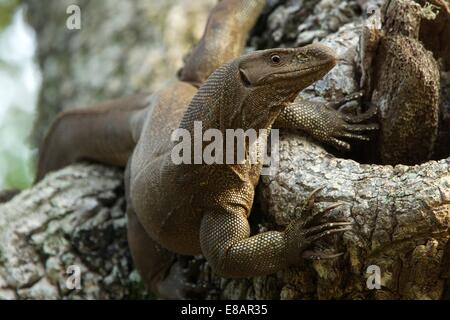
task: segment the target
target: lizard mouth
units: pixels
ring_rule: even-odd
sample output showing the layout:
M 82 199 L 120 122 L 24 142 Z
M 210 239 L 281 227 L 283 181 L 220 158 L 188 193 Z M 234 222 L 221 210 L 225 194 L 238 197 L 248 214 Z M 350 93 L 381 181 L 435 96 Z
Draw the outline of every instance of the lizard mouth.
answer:
M 336 65 L 336 61 L 331 61 L 306 68 L 301 68 L 297 70 L 293 71 L 288 71 L 273 73 L 264 77 L 259 81 L 262 83 L 270 82 L 274 80 L 282 80 L 298 78 L 303 76 L 316 75 L 318 76 L 314 78 L 320 78 L 332 69 Z
M 318 71 L 323 71 L 323 73 L 325 73 L 331 70 L 335 65 L 335 63 L 331 62 L 327 62 L 325 63 L 305 68 L 302 68 L 298 70 L 294 71 L 279 72 L 277 73 L 272 74 L 271 76 L 276 77 L 281 79 L 288 78 L 293 78 L 304 75 L 308 75 L 316 73 Z

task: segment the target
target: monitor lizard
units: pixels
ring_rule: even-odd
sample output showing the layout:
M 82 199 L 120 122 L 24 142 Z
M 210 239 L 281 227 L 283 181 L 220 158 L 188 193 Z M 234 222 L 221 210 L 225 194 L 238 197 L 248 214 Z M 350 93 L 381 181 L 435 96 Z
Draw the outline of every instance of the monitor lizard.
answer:
M 296 100 L 299 92 L 324 76 L 336 63 L 336 56 L 332 49 L 320 44 L 314 44 L 299 48 L 279 48 L 253 52 L 240 56 L 245 44 L 245 37 L 255 23 L 265 3 L 261 0 L 222 0 L 212 11 L 203 39 L 193 52 L 180 75 L 180 79 L 151 96 L 143 94 L 107 102 L 81 110 L 67 111 L 58 116 L 46 137 L 40 152 L 36 182 L 48 173 L 80 160 L 89 160 L 126 167 L 125 181 L 128 210 L 128 237 L 133 259 L 143 279 L 153 290 L 158 291 L 158 284 L 170 266 L 172 252 L 184 255 L 203 254 L 216 272 L 227 277 L 249 277 L 273 273 L 299 263 L 305 259 L 326 259 L 340 256 L 308 250 L 315 241 L 325 236 L 350 230 L 352 223 L 345 221 L 321 222 L 322 217 L 340 204 L 334 205 L 318 213 L 312 214 L 312 208 L 317 190 L 313 191 L 305 204 L 302 217 L 294 221 L 283 231 L 268 231 L 251 236 L 248 220 L 261 170 L 261 164 L 188 164 L 176 165 L 171 162 L 171 151 L 174 145 L 171 136 L 174 129 L 183 128 L 193 133 L 193 121 L 202 121 L 204 129 L 213 128 L 222 131 L 235 128 L 302 128 L 321 141 L 347 150 L 350 146 L 343 138 L 367 139 L 362 131 L 378 129 L 374 124 L 359 124 L 371 115 L 353 117 L 341 114 L 329 105 Z M 240 39 L 237 45 L 233 43 L 235 38 Z M 194 73 L 188 70 L 202 70 Z

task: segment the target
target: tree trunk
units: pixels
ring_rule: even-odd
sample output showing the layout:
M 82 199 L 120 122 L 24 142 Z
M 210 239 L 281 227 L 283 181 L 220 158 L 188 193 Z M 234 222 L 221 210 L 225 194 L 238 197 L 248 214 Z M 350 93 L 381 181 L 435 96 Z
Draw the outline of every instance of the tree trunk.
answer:
M 315 261 L 268 276 L 237 280 L 224 279 L 216 276 L 203 258 L 177 258 L 177 269 L 190 269 L 190 280 L 197 292 L 192 297 L 211 298 L 276 299 L 449 299 L 450 255 L 449 235 L 450 213 L 450 159 L 426 162 L 416 166 L 368 164 L 376 162 L 377 144 L 356 147 L 357 152 L 349 154 L 336 154 L 297 132 L 286 132 L 281 135 L 279 167 L 276 174 L 262 177 L 252 218 L 253 229 L 257 231 L 281 228 L 298 216 L 301 205 L 311 191 L 324 186 L 316 201 L 316 210 L 336 202 L 344 203 L 331 214 L 337 218 L 345 217 L 354 221 L 354 229 L 341 236 L 322 241 L 317 247 L 345 253 L 342 257 L 329 261 Z M 51 175 L 32 189 L 24 192 L 0 207 L 0 295 L 9 298 L 126 298 L 147 296 L 132 266 L 127 247 L 121 175 L 117 170 L 96 165 L 79 164 Z M 139 75 L 142 64 L 148 51 L 141 46 L 150 38 L 140 37 L 145 25 L 145 15 L 132 15 L 135 25 L 125 25 L 123 21 L 97 19 L 86 24 L 86 30 L 72 32 L 70 37 L 64 37 L 61 22 L 43 23 L 53 9 L 64 14 L 64 2 L 54 1 L 44 10 L 31 3 L 30 15 L 40 43 L 39 56 L 44 78 L 40 114 L 36 132 L 41 132 L 51 117 L 43 116 L 46 102 L 59 106 L 80 103 L 148 88 L 146 81 L 131 81 Z M 318 40 L 333 47 L 341 57 L 341 63 L 326 77 L 302 93 L 304 97 L 319 100 L 338 98 L 359 90 L 374 71 L 372 61 L 377 51 L 365 52 L 371 47 L 359 45 L 362 25 L 368 23 L 365 10 L 380 6 L 380 1 L 351 0 L 345 1 L 314 0 L 310 1 L 292 1 L 272 2 L 253 33 L 248 45 L 258 49 L 279 46 L 303 45 Z M 443 115 L 439 135 L 447 135 L 446 118 L 449 103 L 450 81 L 443 58 L 441 65 L 441 106 Z M 107 75 L 115 59 L 108 56 L 98 57 L 98 46 L 117 57 L 139 57 L 119 68 L 126 76 L 98 77 L 98 73 Z M 119 16 L 119 7 L 101 2 L 85 1 L 79 1 L 82 10 L 93 16 L 104 6 Z M 67 267 L 77 264 L 81 269 L 81 290 L 67 289 Z M 108 29 L 135 33 L 133 47 L 128 43 L 129 37 L 110 37 L 99 31 Z M 448 11 L 442 6 L 436 23 L 445 24 Z M 440 154 L 448 158 L 450 152 L 449 144 L 441 143 Z M 370 286 L 380 270 L 381 283 L 378 289 Z M 144 1 L 136 1 L 135 13 L 145 9 Z M 103 90 L 89 88 L 96 77 Z M 88 60 L 99 59 L 96 69 L 90 69 Z M 442 44 L 434 57 L 440 59 L 439 52 L 447 52 Z M 450 35 L 441 34 L 442 42 L 449 43 Z M 390 0 L 412 5 L 411 0 Z M 434 5 L 442 5 L 441 0 L 433 0 Z M 366 165 L 352 159 L 365 160 Z
M 133 268 L 126 240 L 126 219 L 122 183 L 122 173 L 118 170 L 96 165 L 76 165 L 49 176 L 46 180 L 29 190 L 24 191 L 8 203 L 0 206 L 0 299 L 74 299 L 79 298 L 100 299 L 141 298 L 148 296 Z M 81 282 L 81 290 L 71 290 L 74 279 L 74 267 L 78 269 Z

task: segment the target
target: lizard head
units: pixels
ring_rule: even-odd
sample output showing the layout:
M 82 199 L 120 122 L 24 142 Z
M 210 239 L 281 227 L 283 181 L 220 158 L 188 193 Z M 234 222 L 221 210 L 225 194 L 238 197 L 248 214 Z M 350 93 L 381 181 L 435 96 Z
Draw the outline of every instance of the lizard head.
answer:
M 253 52 L 243 56 L 236 61 L 241 85 L 240 95 L 244 98 L 241 107 L 241 115 L 244 122 L 249 122 L 249 118 L 254 118 L 256 113 L 262 121 L 260 125 L 265 126 L 277 117 L 280 111 L 294 100 L 301 91 L 326 75 L 336 64 L 336 53 L 330 48 L 320 44 L 313 44 L 304 47 L 296 48 L 279 48 Z
M 239 71 L 241 80 L 245 87 L 250 91 L 263 87 L 266 89 L 282 90 L 284 92 L 291 92 L 288 96 L 295 95 L 321 78 L 331 70 L 336 64 L 336 55 L 332 49 L 326 46 L 319 44 L 313 44 L 304 47 L 296 48 L 282 48 L 259 51 L 254 52 L 242 57 L 239 63 Z

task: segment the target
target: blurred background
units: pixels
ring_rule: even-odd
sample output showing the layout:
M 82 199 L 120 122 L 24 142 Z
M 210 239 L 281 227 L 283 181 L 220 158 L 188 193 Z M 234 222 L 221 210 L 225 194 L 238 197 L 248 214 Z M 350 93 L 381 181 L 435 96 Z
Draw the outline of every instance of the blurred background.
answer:
M 6 0 L 0 0 L 0 142 L 0 189 L 13 188 L 24 188 L 30 185 L 33 173 L 32 156 L 33 150 L 27 140 L 31 130 L 38 93 L 41 81 L 39 69 L 34 59 L 34 55 L 36 48 L 36 38 L 33 30 L 25 21 L 25 8 L 18 6 L 18 1 Z
M 194 1 L 176 0 L 141 0 L 127 1 L 113 0 L 103 1 L 81 0 L 0 0 L 0 190 L 18 188 L 22 189 L 31 185 L 34 174 L 34 165 L 37 148 L 55 115 L 62 110 L 78 106 L 82 107 L 104 100 L 141 91 L 152 92 L 175 78 L 177 70 L 181 67 L 183 57 L 202 34 L 208 12 L 217 0 L 198 0 Z M 68 17 L 66 10 L 72 4 L 80 5 L 82 26 L 80 30 L 68 30 L 65 23 Z

